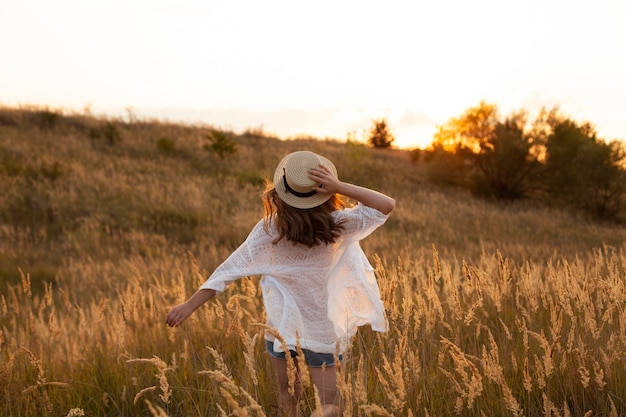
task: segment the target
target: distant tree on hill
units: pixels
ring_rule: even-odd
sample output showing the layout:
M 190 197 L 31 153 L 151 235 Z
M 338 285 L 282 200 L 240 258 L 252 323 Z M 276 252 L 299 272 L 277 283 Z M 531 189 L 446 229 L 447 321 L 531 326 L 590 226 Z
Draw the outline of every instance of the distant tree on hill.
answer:
M 375 148 L 390 148 L 395 139 L 394 135 L 390 131 L 388 124 L 385 118 L 373 120 L 373 125 L 370 129 L 368 139 L 368 143 Z
M 479 152 L 483 144 L 491 139 L 494 133 L 498 120 L 497 106 L 481 101 L 478 106 L 469 108 L 459 117 L 449 119 L 444 125 L 438 126 L 434 138 L 434 143 L 442 147 L 447 151 L 451 151 L 455 152 L 461 149 L 466 148 L 474 152 Z
M 501 121 L 495 105 L 482 102 L 477 106 L 470 108 L 459 117 L 450 119 L 445 125 L 439 126 L 433 142 L 438 148 L 437 153 L 441 159 L 444 155 L 440 152 L 443 149 L 464 161 L 464 181 L 475 193 L 506 199 L 516 199 L 524 197 L 536 187 L 534 180 L 539 167 L 533 139 L 526 131 L 527 119 L 525 111 L 514 114 Z M 459 172 L 459 162 L 449 168 L 455 172 Z M 437 171 L 443 173 L 442 166 Z
M 547 188 L 554 196 L 599 218 L 614 218 L 626 207 L 626 172 L 623 167 L 626 160 L 626 150 L 623 144 L 617 141 L 605 142 L 598 138 L 594 127 L 588 123 L 579 124 L 567 118 L 557 118 L 552 120 L 551 133 L 547 136 L 545 161 L 543 173 Z
M 539 186 L 537 176 L 541 166 L 537 159 L 538 151 L 537 145 L 532 137 L 526 129 L 527 121 L 526 113 L 522 111 L 509 116 L 502 121 L 497 122 L 492 134 L 481 145 L 479 153 L 475 156 L 476 166 L 480 174 L 475 181 L 475 187 L 482 186 L 486 193 L 503 199 L 516 199 L 526 197 Z

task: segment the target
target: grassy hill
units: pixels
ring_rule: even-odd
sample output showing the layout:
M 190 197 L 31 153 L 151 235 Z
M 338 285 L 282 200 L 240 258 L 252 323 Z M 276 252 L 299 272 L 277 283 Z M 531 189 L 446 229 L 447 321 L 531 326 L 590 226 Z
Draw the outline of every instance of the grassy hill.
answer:
M 613 409 L 626 414 L 626 372 L 621 361 L 626 349 L 624 289 L 626 227 L 590 222 L 576 215 L 530 202 L 502 203 L 476 199 L 462 190 L 438 187 L 428 181 L 422 163 L 413 161 L 409 150 L 375 150 L 359 144 L 309 138 L 281 140 L 253 132 L 240 135 L 222 132 L 237 152 L 220 156 L 210 148 L 215 132 L 210 126 L 185 126 L 160 121 L 107 119 L 40 109 L 0 109 L 0 329 L 0 408 L 4 415 L 65 415 L 75 406 L 89 415 L 159 415 L 217 415 L 216 403 L 228 407 L 210 378 L 195 373 L 211 367 L 230 379 L 238 402 L 244 390 L 263 405 L 263 412 L 270 414 L 275 403 L 262 350 L 247 339 L 261 332 L 251 324 L 263 319 L 254 279 L 246 280 L 179 331 L 167 330 L 162 322 L 168 307 L 183 300 L 244 238 L 262 214 L 260 195 L 277 162 L 289 152 L 306 148 L 334 160 L 342 179 L 383 191 L 397 199 L 397 208 L 386 225 L 362 244 L 376 266 L 393 330 L 382 337 L 361 331 L 346 369 L 359 370 L 366 383 L 347 373 L 345 388 L 353 415 L 404 415 L 410 410 L 415 415 L 481 415 L 479 411 L 532 415 L 536 412 L 581 415 L 590 410 L 607 416 Z M 257 367 L 253 371 L 240 355 L 247 340 Z M 239 372 L 258 372 L 257 384 L 232 377 Z M 157 385 L 152 365 L 172 386 Z M 231 371 L 219 368 L 222 358 Z M 415 369 L 406 368 L 403 363 L 416 363 Z
M 574 215 L 525 202 L 506 204 L 475 199 L 464 191 L 438 188 L 427 181 L 422 164 L 411 162 L 410 152 L 405 150 L 376 150 L 360 145 L 328 140 L 305 139 L 284 141 L 260 135 L 228 135 L 236 147 L 236 153 L 222 157 L 208 150 L 212 129 L 208 126 L 189 127 L 156 121 L 129 122 L 76 115 L 67 116 L 48 110 L 30 110 L 3 109 L 0 115 L 0 232 L 2 237 L 0 279 L 19 282 L 19 267 L 37 281 L 54 282 L 72 274 L 65 272 L 88 258 L 91 262 L 121 261 L 126 258 L 175 256 L 191 251 L 209 269 L 244 239 L 251 227 L 262 214 L 260 198 L 265 178 L 269 178 L 281 157 L 294 150 L 309 149 L 327 156 L 335 162 L 343 179 L 386 192 L 398 199 L 398 209 L 379 237 L 367 242 L 369 253 L 381 253 L 392 258 L 431 251 L 432 244 L 444 255 L 467 260 L 497 250 L 516 261 L 529 260 L 545 261 L 553 257 L 584 255 L 605 245 L 619 246 L 625 241 L 626 229 L 612 225 L 594 224 Z M 214 252 L 214 258 L 206 259 L 205 254 Z

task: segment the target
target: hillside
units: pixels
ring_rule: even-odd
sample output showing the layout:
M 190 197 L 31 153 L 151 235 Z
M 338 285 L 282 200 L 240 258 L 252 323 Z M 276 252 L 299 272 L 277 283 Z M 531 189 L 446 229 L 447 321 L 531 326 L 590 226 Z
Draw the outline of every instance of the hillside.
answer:
M 343 179 L 387 192 L 398 200 L 398 208 L 379 236 L 365 242 L 368 252 L 392 259 L 418 253 L 431 253 L 433 244 L 442 256 L 457 260 L 470 259 L 499 250 L 504 256 L 519 262 L 523 260 L 547 261 L 551 258 L 585 256 L 594 248 L 622 245 L 626 240 L 626 229 L 612 225 L 595 224 L 570 214 L 536 205 L 531 202 L 501 203 L 479 200 L 460 190 L 438 188 L 426 180 L 421 163 L 412 163 L 409 151 L 372 149 L 361 145 L 309 138 L 284 141 L 251 132 L 240 136 L 225 132 L 236 148 L 236 153 L 220 156 L 208 149 L 211 126 L 183 126 L 160 121 L 128 121 L 98 118 L 87 115 L 67 115 L 44 109 L 1 109 L 0 119 L 0 280 L 19 282 L 19 269 L 30 274 L 34 281 L 59 282 L 74 281 L 84 267 L 105 270 L 109 284 L 123 279 L 123 272 L 117 270 L 126 260 L 140 258 L 149 263 L 164 257 L 184 257 L 190 252 L 204 268 L 210 269 L 243 240 L 261 213 L 260 194 L 275 165 L 285 153 L 300 149 L 309 149 L 327 156 L 335 162 Z

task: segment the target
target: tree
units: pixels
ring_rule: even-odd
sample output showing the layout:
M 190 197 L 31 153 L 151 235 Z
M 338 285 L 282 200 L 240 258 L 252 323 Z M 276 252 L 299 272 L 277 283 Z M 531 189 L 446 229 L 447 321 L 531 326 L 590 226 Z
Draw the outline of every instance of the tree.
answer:
M 478 106 L 467 109 L 459 118 L 451 118 L 446 124 L 437 127 L 438 129 L 434 136 L 434 143 L 442 147 L 448 151 L 454 151 L 465 147 L 473 152 L 479 152 L 482 145 L 490 140 L 494 133 L 498 120 L 497 106 L 481 101 Z
M 477 106 L 470 108 L 459 117 L 451 118 L 446 124 L 439 126 L 432 147 L 427 156 L 428 172 L 432 179 L 469 187 L 474 193 L 508 199 L 516 199 L 538 194 L 537 190 L 545 191 L 540 196 L 583 210 L 596 217 L 607 219 L 616 219 L 626 210 L 626 146 L 618 141 L 606 142 L 597 137 L 594 127 L 589 123 L 578 123 L 560 114 L 557 107 L 550 110 L 542 109 L 536 119 L 530 124 L 526 111 L 520 111 L 500 120 L 496 106 L 482 102 Z
M 540 164 L 537 159 L 536 147 L 533 138 L 527 131 L 527 114 L 523 111 L 508 116 L 503 122 L 497 122 L 494 131 L 480 145 L 480 150 L 475 157 L 476 166 L 480 173 L 475 182 L 474 187 L 484 186 L 484 192 L 499 198 L 508 199 L 516 199 L 528 196 L 538 186 L 537 175 L 540 169 Z
M 508 199 L 524 198 L 535 187 L 534 178 L 539 166 L 534 151 L 534 143 L 531 136 L 526 133 L 527 117 L 525 112 L 519 112 L 508 117 L 504 121 L 500 121 L 496 105 L 481 102 L 478 106 L 470 108 L 459 117 L 450 119 L 446 124 L 439 126 L 434 138 L 434 147 L 439 148 L 439 164 L 443 155 L 441 149 L 446 150 L 456 156 L 455 158 L 445 157 L 446 161 L 455 161 L 450 170 L 457 173 L 462 172 L 461 168 L 465 167 L 465 181 L 475 193 Z M 460 157 L 464 162 L 461 166 L 458 161 Z
M 621 143 L 616 141 L 607 143 L 598 138 L 594 127 L 589 123 L 580 124 L 567 118 L 562 117 L 552 119 L 552 130 L 546 141 L 546 156 L 544 174 L 547 188 L 559 200 L 579 208 L 596 217 L 603 218 L 614 218 L 626 207 L 626 172 L 623 165 L 626 160 L 626 151 Z
M 373 119 L 373 125 L 369 132 L 368 143 L 375 148 L 390 148 L 392 144 L 395 140 L 395 138 L 389 129 L 387 122 L 385 118 L 379 119 Z

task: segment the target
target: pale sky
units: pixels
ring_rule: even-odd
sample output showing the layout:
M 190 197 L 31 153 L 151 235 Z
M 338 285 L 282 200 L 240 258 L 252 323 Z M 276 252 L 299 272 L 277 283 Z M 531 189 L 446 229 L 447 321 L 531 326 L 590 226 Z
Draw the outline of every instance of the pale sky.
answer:
M 396 145 L 409 148 L 429 142 L 437 126 L 483 100 L 497 105 L 503 115 L 522 108 L 531 111 L 556 105 L 575 120 L 592 122 L 604 139 L 626 138 L 626 0 L 537 0 L 517 1 L 495 0 L 366 1 L 350 0 L 177 0 L 0 0 L 0 105 L 39 105 L 80 111 L 89 104 L 94 114 L 125 115 L 128 107 L 139 117 L 157 117 L 174 121 L 200 122 L 239 132 L 251 128 L 289 138 L 300 134 L 345 139 L 350 131 L 359 135 L 371 126 L 372 118 L 385 117 L 397 138 Z

